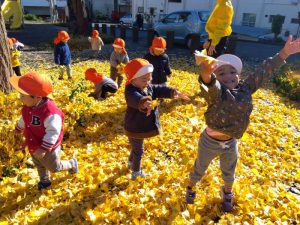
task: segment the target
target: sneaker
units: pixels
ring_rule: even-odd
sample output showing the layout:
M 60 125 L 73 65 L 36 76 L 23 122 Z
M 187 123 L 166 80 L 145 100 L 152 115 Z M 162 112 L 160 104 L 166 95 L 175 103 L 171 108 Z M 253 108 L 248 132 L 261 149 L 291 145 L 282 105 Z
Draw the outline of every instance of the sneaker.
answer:
M 74 174 L 78 173 L 78 169 L 79 171 L 78 167 L 78 163 L 76 159 L 77 158 L 74 158 L 70 159 L 72 160 L 71 165 L 72 163 L 73 169 L 72 167 L 69 171 L 70 174 Z
M 193 188 L 187 187 L 186 194 L 186 200 L 187 204 L 193 204 L 194 202 L 195 197 L 196 199 L 196 192 L 191 189 Z
M 132 161 L 128 161 L 127 166 L 128 169 L 131 169 L 132 165 Z
M 229 212 L 232 211 L 233 205 L 233 195 L 234 197 L 233 193 L 225 193 L 224 190 L 224 186 L 221 187 L 221 191 L 222 203 L 223 209 L 225 212 Z
M 140 177 L 144 178 L 146 175 L 143 170 L 139 170 L 141 171 L 133 171 L 131 175 L 131 179 L 134 180 L 138 177 Z
M 37 184 L 38 188 L 38 190 L 41 190 L 46 188 L 50 186 L 51 186 L 51 182 L 50 181 L 48 182 L 40 182 L 42 181 L 38 182 L 38 186 Z
M 68 79 L 71 80 L 72 78 L 72 76 L 69 76 Z
M 59 76 L 58 79 L 59 80 L 63 80 L 63 76 Z

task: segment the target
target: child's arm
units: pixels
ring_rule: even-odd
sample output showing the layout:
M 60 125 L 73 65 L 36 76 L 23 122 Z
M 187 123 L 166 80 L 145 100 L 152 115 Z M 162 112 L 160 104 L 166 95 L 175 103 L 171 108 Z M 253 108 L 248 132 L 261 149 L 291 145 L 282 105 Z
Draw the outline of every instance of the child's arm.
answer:
M 142 112 L 146 113 L 147 111 L 147 105 L 151 104 L 152 98 L 151 96 L 144 96 L 137 92 L 133 92 L 127 89 L 126 88 L 125 93 L 126 102 L 128 106 L 136 109 Z
M 173 88 L 159 85 L 152 85 L 153 91 L 153 99 L 162 98 L 174 98 L 178 99 L 178 98 L 186 100 L 189 100 L 188 95 L 181 92 Z
M 100 46 L 104 46 L 104 42 L 102 40 L 100 36 L 99 38 L 100 42 Z
M 56 64 L 60 64 L 60 49 L 56 46 L 55 45 L 54 52 L 54 60 Z
M 112 67 L 116 67 L 119 63 L 116 56 L 114 52 L 112 52 L 110 58 L 110 64 Z
M 41 146 L 34 152 L 35 157 L 39 158 L 43 158 L 47 152 L 50 152 L 56 143 L 60 135 L 62 126 L 62 120 L 60 116 L 56 114 L 55 114 L 46 118 L 44 122 L 45 132 L 46 132 L 43 138 Z
M 129 58 L 127 53 L 126 53 L 122 63 L 127 64 L 129 62 Z
M 284 64 L 286 59 L 291 55 L 300 52 L 300 38 L 299 38 L 294 41 L 292 41 L 292 36 L 290 35 L 285 45 L 280 52 L 273 57 L 271 57 L 264 61 L 263 64 L 247 77 L 245 81 L 250 87 L 252 93 L 254 93 L 258 88 L 262 86 L 264 80 L 270 79 L 276 70 L 280 68 L 280 66 Z
M 91 42 L 92 38 L 90 37 L 88 37 L 88 41 Z
M 22 116 L 17 123 L 15 127 L 15 131 L 20 133 L 24 130 L 25 126 L 25 124 Z
M 165 65 L 165 68 L 164 69 L 167 76 L 170 76 L 172 72 L 171 71 L 169 59 L 169 58 L 166 54 L 166 59 L 167 61 Z

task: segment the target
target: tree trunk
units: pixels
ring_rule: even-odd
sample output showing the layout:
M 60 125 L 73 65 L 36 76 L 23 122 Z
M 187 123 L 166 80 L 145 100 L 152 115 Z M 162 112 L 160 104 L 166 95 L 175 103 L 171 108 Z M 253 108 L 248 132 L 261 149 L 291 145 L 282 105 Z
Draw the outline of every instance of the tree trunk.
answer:
M 71 27 L 71 31 L 72 29 L 74 32 L 79 34 L 83 34 L 87 33 L 88 29 L 88 17 L 85 6 L 85 2 L 82 0 L 68 0 L 68 4 L 70 15 L 71 25 L 72 25 L 76 27 Z M 72 24 L 72 20 L 75 20 L 75 24 L 74 21 Z
M 11 87 L 9 83 L 9 78 L 13 75 L 12 71 L 10 55 L 10 51 L 7 42 L 7 38 L 5 24 L 4 20 L 1 9 L 0 12 L 0 91 L 1 91 L 7 94 L 8 93 L 12 91 Z

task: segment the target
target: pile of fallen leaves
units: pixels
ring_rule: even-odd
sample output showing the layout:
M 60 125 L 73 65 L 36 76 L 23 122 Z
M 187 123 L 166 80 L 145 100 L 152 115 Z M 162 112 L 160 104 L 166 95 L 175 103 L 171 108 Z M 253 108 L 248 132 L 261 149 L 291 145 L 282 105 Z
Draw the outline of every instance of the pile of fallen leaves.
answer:
M 90 60 L 73 64 L 73 80 L 58 80 L 59 70 L 42 57 L 34 64 L 24 63 L 23 72 L 34 69 L 41 73 L 48 74 L 53 80 L 55 101 L 65 114 L 65 135 L 62 147 L 62 159 L 78 158 L 80 172 L 75 175 L 70 175 L 66 172 L 52 174 L 53 183 L 50 189 L 38 191 L 36 187 L 38 176 L 29 155 L 21 150 L 21 140 L 15 137 L 13 131 L 20 114 L 20 103 L 16 92 L 6 95 L 0 93 L 0 144 L 1 156 L 0 173 L 0 224 L 162 224 L 299 224 L 300 201 L 299 192 L 300 181 L 299 156 L 300 132 L 299 105 L 279 96 L 274 93 L 272 84 L 268 84 L 254 95 L 254 110 L 251 117 L 251 124 L 239 143 L 240 159 L 236 170 L 235 197 L 235 207 L 231 213 L 223 213 L 219 191 L 222 182 L 218 159 L 214 160 L 202 181 L 197 186 L 197 197 L 194 205 L 187 205 L 184 198 L 187 179 L 197 154 L 197 143 L 200 133 L 205 128 L 204 115 L 206 103 L 199 95 L 199 85 L 193 59 L 181 58 L 171 61 L 173 72 L 168 84 L 192 95 L 189 103 L 179 100 L 166 100 L 160 105 L 161 123 L 164 131 L 162 135 L 145 141 L 145 154 L 142 160 L 142 168 L 149 175 L 144 179 L 139 178 L 135 181 L 130 180 L 130 172 L 127 168 L 127 161 L 129 153 L 129 144 L 123 130 L 123 123 L 126 106 L 123 87 L 115 94 L 102 101 L 97 101 L 87 96 L 93 89 L 92 84 L 84 80 L 84 71 L 89 67 L 94 67 L 103 74 L 109 74 L 109 62 Z

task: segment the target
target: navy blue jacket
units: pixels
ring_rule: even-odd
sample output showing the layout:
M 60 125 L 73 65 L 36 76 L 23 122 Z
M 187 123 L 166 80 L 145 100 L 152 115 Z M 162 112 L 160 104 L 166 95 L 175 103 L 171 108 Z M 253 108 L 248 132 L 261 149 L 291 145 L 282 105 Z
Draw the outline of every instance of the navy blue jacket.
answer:
M 152 74 L 152 84 L 161 84 L 166 82 L 167 80 L 167 75 L 168 77 L 171 73 L 171 70 L 169 62 L 169 58 L 167 54 L 164 53 L 164 54 L 157 56 L 152 55 L 152 54 L 149 53 L 144 56 L 144 59 L 148 60 L 154 67 L 154 70 Z
M 56 64 L 63 65 L 67 65 L 71 64 L 71 53 L 68 44 L 63 42 L 58 43 L 60 44 L 55 45 L 54 50 L 54 60 Z
M 131 84 L 125 87 L 125 97 L 127 105 L 125 116 L 125 133 L 128 137 L 137 138 L 145 138 L 155 136 L 160 133 L 160 125 L 158 107 L 151 111 L 150 115 L 146 117 L 146 112 L 141 108 L 146 100 L 154 100 L 158 98 L 173 98 L 174 96 L 175 89 L 169 87 L 158 85 L 149 85 L 146 91 L 140 89 Z

